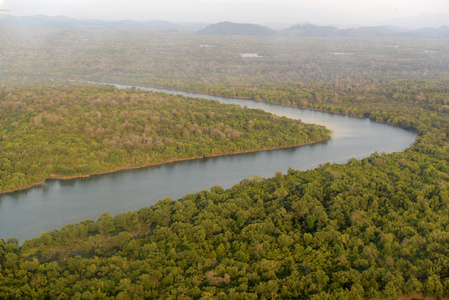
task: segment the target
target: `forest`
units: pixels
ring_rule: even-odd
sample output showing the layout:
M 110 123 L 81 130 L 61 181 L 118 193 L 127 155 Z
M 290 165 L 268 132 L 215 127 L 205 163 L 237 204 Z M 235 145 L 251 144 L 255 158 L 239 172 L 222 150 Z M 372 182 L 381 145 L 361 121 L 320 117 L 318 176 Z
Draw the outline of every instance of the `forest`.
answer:
M 154 205 L 112 216 L 107 211 L 95 220 L 85 220 L 19 243 L 15 238 L 0 241 L 0 298 L 119 299 L 397 299 L 447 298 L 449 294 L 449 93 L 449 45 L 445 39 L 362 39 L 352 38 L 208 37 L 176 33 L 166 34 L 144 32 L 38 31 L 31 39 L 25 35 L 0 32 L 10 37 L 0 49 L 6 63 L 1 65 L 2 99 L 24 102 L 52 98 L 54 103 L 38 103 L 22 127 L 28 129 L 31 124 L 41 132 L 53 122 L 65 122 L 55 117 L 70 109 L 63 101 L 76 103 L 74 113 L 82 122 L 69 122 L 60 129 L 76 128 L 93 145 L 128 151 L 125 164 L 140 160 L 139 143 L 129 145 L 121 129 L 128 128 L 130 134 L 139 135 L 139 122 L 147 122 L 164 142 L 184 133 L 183 128 L 162 137 L 163 128 L 157 129 L 151 118 L 139 119 L 138 110 L 152 110 L 154 98 L 167 105 L 154 116 L 175 120 L 176 113 L 170 103 L 178 97 L 133 90 L 119 90 L 109 86 L 91 86 L 61 82 L 32 87 L 41 78 L 91 80 L 183 89 L 362 117 L 416 131 L 419 137 L 404 153 L 374 154 L 361 160 L 351 159 L 345 164 L 322 163 L 315 170 L 279 172 L 268 180 L 257 177 L 243 180 L 226 190 L 218 186 L 176 199 L 165 198 Z M 202 138 L 213 139 L 205 134 L 219 128 L 227 140 L 216 147 L 227 147 L 233 138 L 227 122 L 190 124 L 191 110 L 183 122 L 188 129 L 201 126 Z M 272 119 L 285 126 L 306 132 L 304 124 L 230 106 L 229 119 L 237 110 L 260 115 L 261 127 L 278 132 Z M 113 100 L 127 109 L 120 122 L 109 124 L 97 115 L 119 114 L 118 107 L 110 107 Z M 105 131 L 101 141 L 87 138 L 101 126 Z M 239 53 L 259 53 L 263 58 L 243 58 Z M 212 111 L 204 107 L 197 114 L 206 115 Z M 7 117 L 15 115 L 10 113 L 0 119 L 4 127 Z M 107 131 L 108 125 L 116 126 L 118 131 Z M 80 172 L 76 165 L 67 173 Z M 119 166 L 109 159 L 107 167 Z M 10 138 L 6 127 L 2 138 Z M 39 114 L 44 105 L 47 116 Z M 14 88 L 5 81 L 16 81 Z M 325 137 L 330 133 L 320 128 Z M 241 134 L 243 129 L 231 128 Z
M 224 105 L 216 102 L 133 89 L 119 89 L 110 85 L 99 85 L 50 81 L 44 84 L 0 86 L 0 135 L 1 139 L 0 160 L 0 192 L 15 190 L 42 182 L 48 178 L 67 178 L 107 172 L 125 168 L 139 167 L 179 160 L 308 144 L 329 138 L 331 132 L 322 126 L 304 124 L 299 121 L 278 117 L 262 111 L 246 109 L 235 105 Z

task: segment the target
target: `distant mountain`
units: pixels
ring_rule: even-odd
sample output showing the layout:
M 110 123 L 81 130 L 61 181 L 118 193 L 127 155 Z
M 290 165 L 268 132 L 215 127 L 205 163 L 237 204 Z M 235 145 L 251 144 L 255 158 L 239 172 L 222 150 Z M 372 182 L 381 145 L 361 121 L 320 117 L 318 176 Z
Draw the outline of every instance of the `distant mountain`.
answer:
M 412 31 L 410 32 L 415 36 L 423 37 L 442 38 L 449 38 L 449 26 L 442 26 L 444 27 L 436 28 L 425 28 Z
M 224 22 L 210 25 L 205 23 L 176 23 L 165 21 L 150 21 L 142 22 L 129 20 L 113 21 L 91 20 L 82 20 L 70 18 L 63 16 L 42 16 L 44 15 L 18 17 L 9 15 L 0 15 L 0 29 L 5 26 L 11 28 L 30 28 L 72 30 L 111 29 L 125 29 L 152 30 L 162 32 L 172 32 L 177 31 L 196 32 L 203 35 L 237 35 L 260 36 L 269 36 L 278 35 L 304 37 L 418 37 L 441 38 L 449 38 L 449 26 L 442 26 L 438 28 L 434 28 L 430 27 L 412 30 L 396 27 L 392 25 L 386 26 L 368 27 L 364 27 L 341 29 L 331 26 L 319 26 L 311 24 L 297 24 L 280 31 L 275 31 L 266 26 L 251 24 Z M 449 23 L 449 15 L 436 15 L 447 17 L 447 21 L 443 18 L 437 18 L 434 24 Z M 433 15 L 422 15 L 423 22 L 428 17 Z
M 407 30 L 391 26 L 363 27 L 358 28 L 340 29 L 330 26 L 320 26 L 309 24 L 296 24 L 281 32 L 283 35 L 303 37 L 419 37 L 442 38 L 449 38 L 449 27 L 447 26 L 436 28 L 425 28 L 417 30 Z
M 374 37 L 382 35 L 380 28 L 372 29 L 367 27 L 344 29 L 339 29 L 335 27 L 329 26 L 319 26 L 311 24 L 298 24 L 290 27 L 282 32 L 285 35 L 293 36 L 314 37 L 345 37 L 350 36 L 354 37 L 361 36 L 370 37 Z
M 364 27 L 358 28 L 361 30 L 375 34 L 376 34 L 379 36 L 396 36 L 401 34 L 404 30 L 400 28 L 396 28 L 391 26 L 377 26 L 375 27 Z
M 124 29 L 146 29 L 162 31 L 187 30 L 196 31 L 207 26 L 209 24 L 201 23 L 174 23 L 166 21 L 153 21 L 141 22 L 128 20 L 114 21 L 88 20 L 82 20 L 70 18 L 63 16 L 45 16 L 41 15 L 20 17 L 8 15 L 2 15 L 0 18 L 0 25 L 12 27 L 33 28 L 39 28 L 46 29 L 50 28 L 59 29 Z
M 198 30 L 198 34 L 205 35 L 243 35 L 270 36 L 278 34 L 266 26 L 262 26 L 254 24 L 246 24 L 226 22 L 220 22 L 222 23 L 213 24 L 199 31 Z
M 416 16 L 404 18 L 399 18 L 388 21 L 387 24 L 404 28 L 406 28 L 409 30 L 415 30 L 423 28 L 437 28 L 447 26 L 449 26 L 449 14 L 421 14 Z
M 325 37 L 342 36 L 342 31 L 336 27 L 326 26 L 320 26 L 309 24 L 298 24 L 294 25 L 283 31 L 284 34 L 297 36 L 314 37 Z

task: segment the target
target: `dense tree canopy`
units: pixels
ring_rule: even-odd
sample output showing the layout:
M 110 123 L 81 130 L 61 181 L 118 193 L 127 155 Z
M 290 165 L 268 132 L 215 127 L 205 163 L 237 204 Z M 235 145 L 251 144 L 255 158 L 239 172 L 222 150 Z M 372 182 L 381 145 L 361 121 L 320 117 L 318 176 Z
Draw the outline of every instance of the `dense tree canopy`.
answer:
M 95 222 L 87 220 L 75 225 L 68 225 L 58 231 L 45 233 L 39 238 L 26 241 L 20 249 L 15 240 L 3 241 L 2 264 L 2 282 L 8 283 L 0 287 L 0 296 L 33 297 L 40 295 L 65 298 L 108 297 L 146 298 L 150 297 L 199 298 L 287 298 L 335 299 L 392 298 L 405 294 L 423 294 L 441 297 L 449 293 L 447 231 L 449 221 L 448 164 L 429 155 L 411 151 L 384 156 L 376 154 L 360 161 L 352 160 L 344 165 L 326 164 L 312 171 L 302 172 L 291 170 L 286 174 L 278 173 L 267 181 L 256 177 L 245 180 L 227 190 L 215 185 L 211 190 L 185 196 L 177 202 L 166 198 L 154 206 L 112 217 L 105 212 Z
M 96 221 L 85 220 L 42 235 L 19 246 L 17 239 L 0 240 L 0 297 L 4 298 L 119 299 L 167 298 L 172 299 L 387 299 L 417 295 L 441 298 L 449 296 L 449 123 L 448 42 L 442 39 L 308 39 L 228 37 L 224 38 L 140 32 L 46 31 L 36 33 L 33 39 L 15 32 L 1 32 L 6 38 L 0 49 L 3 58 L 16 56 L 0 66 L 0 74 L 29 83 L 38 77 L 85 79 L 168 87 L 232 96 L 369 118 L 416 131 L 419 136 L 406 152 L 386 155 L 375 153 L 362 160 L 351 159 L 345 164 L 322 163 L 317 169 L 304 172 L 292 170 L 268 179 L 253 176 L 225 190 L 219 186 L 174 200 L 165 199 L 150 207 L 113 216 L 105 212 Z M 198 112 L 181 107 L 183 102 L 196 104 L 195 100 L 131 90 L 116 90 L 109 86 L 61 85 L 42 88 L 2 87 L 5 108 L 9 113 L 2 116 L 3 139 L 10 138 L 18 128 L 26 134 L 32 127 L 44 135 L 44 129 L 59 124 L 64 138 L 74 130 L 87 141 L 86 147 L 97 147 L 106 159 L 108 169 L 128 164 L 154 162 L 141 159 L 139 143 L 129 145 L 141 127 L 150 127 L 161 139 L 151 140 L 152 147 L 181 144 L 176 136 L 185 136 L 190 141 L 199 127 L 202 139 L 213 140 L 220 151 L 227 152 L 235 136 L 253 133 L 257 126 L 231 118 L 239 108 L 218 114 L 219 104 L 201 104 Z M 306 132 L 304 125 L 252 111 L 260 115 L 260 127 L 270 131 L 275 122 Z M 43 102 L 31 112 L 16 105 L 33 97 Z M 3 162 L 4 172 L 26 169 L 21 161 Z M 264 59 L 242 58 L 238 53 L 261 53 Z M 50 153 L 58 153 L 60 144 L 49 144 Z M 81 156 L 71 171 L 79 172 Z M 42 99 L 52 99 L 57 105 L 46 104 Z M 224 118 L 244 127 L 232 127 Z M 215 119 L 219 122 L 207 123 L 208 117 Z M 179 146 L 171 152 L 177 156 Z M 438 51 L 426 52 L 429 47 Z M 207 44 L 217 47 L 200 47 Z

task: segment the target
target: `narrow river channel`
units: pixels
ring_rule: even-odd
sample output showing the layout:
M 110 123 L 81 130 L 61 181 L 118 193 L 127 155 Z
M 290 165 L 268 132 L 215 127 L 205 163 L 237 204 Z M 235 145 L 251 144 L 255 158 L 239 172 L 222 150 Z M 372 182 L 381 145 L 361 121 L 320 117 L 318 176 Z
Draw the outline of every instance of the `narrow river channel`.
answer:
M 109 211 L 113 215 L 151 205 L 166 197 L 177 199 L 188 193 L 194 193 L 217 185 L 228 188 L 244 179 L 257 175 L 264 177 L 273 177 L 276 171 L 286 172 L 289 167 L 301 170 L 314 169 L 318 164 L 328 162 L 345 163 L 351 158 L 363 159 L 376 151 L 389 153 L 403 151 L 415 140 L 416 134 L 410 131 L 364 119 L 244 100 L 142 87 L 147 90 L 179 94 L 187 96 L 216 100 L 225 103 L 231 103 L 252 108 L 258 108 L 278 115 L 301 120 L 306 123 L 321 124 L 334 131 L 331 139 L 322 143 L 294 148 L 275 150 L 186 161 L 89 177 L 69 180 L 49 180 L 37 187 L 0 196 L 0 238 L 18 237 L 21 243 L 26 239 L 38 237 L 41 232 L 58 229 L 69 223 L 74 223 L 87 219 L 96 219 L 103 211 Z M 116 85 L 122 89 L 130 86 Z

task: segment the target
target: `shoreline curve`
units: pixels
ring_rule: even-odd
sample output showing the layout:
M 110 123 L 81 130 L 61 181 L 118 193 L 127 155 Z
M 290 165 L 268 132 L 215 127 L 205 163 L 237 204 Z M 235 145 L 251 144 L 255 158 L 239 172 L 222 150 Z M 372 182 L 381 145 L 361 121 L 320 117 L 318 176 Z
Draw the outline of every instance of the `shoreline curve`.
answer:
M 272 147 L 259 149 L 247 150 L 235 152 L 223 153 L 211 155 L 203 156 L 190 157 L 175 159 L 168 160 L 156 163 L 150 163 L 142 165 L 129 165 L 110 170 L 95 173 L 87 174 L 79 174 L 71 176 L 68 176 L 56 174 L 49 174 L 48 178 L 41 182 L 35 182 L 27 186 L 17 188 L 19 189 L 2 191 L 1 190 L 0 195 L 9 194 L 22 191 L 44 184 L 48 179 L 53 180 L 67 180 L 81 178 L 88 178 L 94 176 L 113 173 L 127 170 L 138 169 L 155 166 L 178 162 L 185 161 L 216 157 L 237 155 L 242 154 L 285 149 L 291 148 L 295 148 L 319 143 L 328 141 L 332 137 L 328 137 L 330 138 L 313 141 L 309 143 L 303 143 L 294 145 L 277 147 Z

